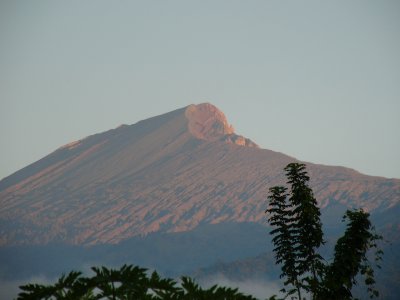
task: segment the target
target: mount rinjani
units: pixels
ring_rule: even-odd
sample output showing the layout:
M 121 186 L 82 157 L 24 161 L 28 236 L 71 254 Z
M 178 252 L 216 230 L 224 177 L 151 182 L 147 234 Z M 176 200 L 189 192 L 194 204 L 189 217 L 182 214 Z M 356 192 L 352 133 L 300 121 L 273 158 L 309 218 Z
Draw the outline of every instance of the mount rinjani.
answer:
M 236 133 L 221 111 L 210 103 L 189 106 L 164 114 L 87 137 L 63 146 L 41 159 L 0 180 L 0 281 L 28 281 L 36 276 L 56 278 L 67 272 L 95 265 L 118 267 L 124 264 L 132 264 L 151 269 L 171 278 L 188 275 L 201 282 L 220 276 L 236 282 L 251 281 L 280 282 L 281 265 L 275 263 L 276 253 L 266 210 L 270 207 L 267 198 L 270 187 L 286 185 L 287 180 L 284 169 L 290 164 L 303 165 L 299 160 L 281 153 L 261 148 L 253 141 Z M 376 286 L 382 299 L 395 299 L 400 277 L 398 254 L 400 249 L 400 180 L 365 175 L 349 168 L 305 163 L 309 177 L 309 185 L 320 211 L 325 243 L 320 248 L 321 255 L 329 261 L 334 259 L 335 243 L 346 229 L 346 222 L 340 221 L 347 210 L 360 209 L 368 213 L 377 233 L 384 238 L 378 243 L 384 254 L 380 269 L 375 269 Z M 356 286 L 355 294 L 362 299 L 369 296 Z

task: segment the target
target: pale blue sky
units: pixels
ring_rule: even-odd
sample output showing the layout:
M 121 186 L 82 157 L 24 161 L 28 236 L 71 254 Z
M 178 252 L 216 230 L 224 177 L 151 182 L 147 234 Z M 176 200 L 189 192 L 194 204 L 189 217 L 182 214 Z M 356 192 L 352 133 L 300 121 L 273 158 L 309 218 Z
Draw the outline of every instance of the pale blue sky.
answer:
M 366 174 L 400 178 L 400 1 L 127 1 L 0 1 L 0 134 L 1 138 L 0 179 L 44 156 L 65 143 L 124 124 L 129 124 L 194 103 L 211 102 L 224 111 L 237 132 L 251 138 L 262 147 L 282 152 L 306 161 L 351 167 Z

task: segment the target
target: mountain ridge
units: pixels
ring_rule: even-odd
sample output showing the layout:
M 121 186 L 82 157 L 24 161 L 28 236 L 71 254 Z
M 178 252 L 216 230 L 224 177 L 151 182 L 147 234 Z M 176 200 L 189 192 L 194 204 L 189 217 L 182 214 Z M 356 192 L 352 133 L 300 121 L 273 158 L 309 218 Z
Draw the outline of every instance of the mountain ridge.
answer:
M 27 244 L 44 244 L 55 242 L 80 245 L 115 244 L 135 236 L 146 235 L 153 232 L 175 232 L 190 231 L 202 224 L 216 224 L 226 222 L 250 222 L 263 223 L 268 187 L 277 184 L 284 184 L 283 168 L 288 162 L 299 161 L 282 153 L 259 148 L 254 142 L 236 134 L 223 113 L 210 103 L 191 105 L 165 114 L 140 121 L 132 125 L 125 125 L 66 144 L 42 159 L 0 181 L 0 228 L 1 234 L 0 245 Z M 361 207 L 372 212 L 383 212 L 398 205 L 400 197 L 400 180 L 367 176 L 350 169 L 307 163 L 313 188 L 322 210 L 334 202 L 349 207 Z

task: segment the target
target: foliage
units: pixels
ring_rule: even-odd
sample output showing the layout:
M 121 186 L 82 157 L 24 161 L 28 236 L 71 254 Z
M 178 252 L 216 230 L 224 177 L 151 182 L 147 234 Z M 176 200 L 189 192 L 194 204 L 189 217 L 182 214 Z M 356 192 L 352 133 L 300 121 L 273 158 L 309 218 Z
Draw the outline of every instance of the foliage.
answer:
M 275 229 L 270 232 L 274 235 L 273 242 L 275 246 L 274 250 L 277 263 L 282 265 L 282 272 L 281 277 L 286 277 L 285 286 L 290 285 L 295 286 L 290 291 L 283 290 L 288 296 L 297 292 L 298 299 L 302 299 L 301 290 L 311 291 L 314 295 L 318 293 L 318 280 L 322 275 L 322 258 L 316 251 L 323 243 L 323 238 L 322 227 L 320 219 L 320 212 L 312 191 L 308 184 L 310 178 L 305 170 L 305 164 L 291 163 L 285 169 L 288 180 L 287 183 L 291 186 L 290 193 L 287 193 L 288 188 L 280 186 L 272 187 L 268 198 L 270 202 L 270 206 L 266 211 L 270 216 L 268 220 Z
M 285 169 L 290 190 L 288 194 L 288 188 L 281 186 L 276 186 L 269 189 L 269 207 L 266 211 L 269 215 L 268 221 L 274 229 L 270 232 L 273 237 L 274 248 L 276 263 L 281 265 L 281 278 L 285 278 L 284 285 L 292 288 L 281 290 L 286 293 L 285 298 L 289 296 L 302 300 L 302 292 L 310 293 L 312 299 L 353 299 L 351 289 L 357 283 L 355 278 L 359 274 L 364 275 L 368 293 L 372 299 L 380 294 L 373 287 L 375 282 L 373 269 L 367 257 L 367 251 L 373 248 L 377 249 L 376 254 L 376 262 L 381 259 L 383 252 L 377 247 L 377 243 L 382 237 L 374 233 L 374 229 L 369 220 L 369 214 L 362 210 L 346 212 L 344 219 L 349 221 L 345 234 L 336 242 L 334 259 L 331 264 L 326 263 L 316 250 L 324 243 L 319 207 L 308 184 L 310 179 L 307 174 L 305 165 L 298 163 L 289 163 Z
M 92 267 L 94 274 L 92 277 L 84 277 L 81 272 L 72 271 L 67 276 L 63 275 L 54 285 L 48 285 L 30 284 L 19 287 L 23 291 L 18 296 L 18 300 L 48 300 L 52 299 L 63 300 L 92 300 L 96 299 L 129 300 L 154 300 L 158 299 L 173 300 L 204 300 L 208 299 L 225 300 L 256 300 L 254 297 L 245 295 L 241 293 L 236 289 L 221 287 L 215 285 L 208 289 L 204 289 L 194 282 L 194 280 L 188 277 L 181 277 L 181 285 L 169 278 L 161 278 L 157 272 L 153 272 L 149 277 L 147 274 L 147 270 L 136 266 L 124 265 L 119 270 L 109 269 L 105 267 Z
M 366 255 L 368 250 L 372 248 L 377 248 L 376 241 L 380 240 L 381 236 L 375 234 L 370 230 L 373 229 L 369 220 L 369 214 L 360 210 L 361 211 L 347 211 L 342 220 L 349 220 L 345 233 L 337 242 L 335 247 L 334 260 L 326 269 L 326 275 L 322 283 L 323 289 L 320 296 L 326 299 L 352 299 L 351 287 L 357 283 L 355 278 L 359 272 L 364 275 L 366 284 L 371 298 L 379 296 L 378 291 L 374 289 L 373 284 L 375 283 L 373 270 Z M 382 251 L 378 249 L 376 253 L 376 261 L 381 260 Z
M 297 259 L 295 251 L 295 244 L 292 242 L 295 234 L 295 229 L 293 225 L 293 214 L 291 210 L 292 206 L 286 201 L 287 197 L 286 188 L 277 186 L 270 189 L 270 196 L 268 197 L 270 201 L 270 208 L 266 211 L 270 214 L 269 223 L 276 228 L 271 231 L 271 235 L 275 235 L 272 240 L 275 246 L 274 250 L 277 264 L 282 264 L 282 273 L 279 277 L 287 277 L 284 282 L 285 286 L 289 284 L 295 287 L 295 288 L 288 291 L 288 295 L 298 292 L 298 296 L 301 300 L 301 283 L 299 279 L 300 274 L 296 268 Z M 282 292 L 287 292 L 283 288 Z

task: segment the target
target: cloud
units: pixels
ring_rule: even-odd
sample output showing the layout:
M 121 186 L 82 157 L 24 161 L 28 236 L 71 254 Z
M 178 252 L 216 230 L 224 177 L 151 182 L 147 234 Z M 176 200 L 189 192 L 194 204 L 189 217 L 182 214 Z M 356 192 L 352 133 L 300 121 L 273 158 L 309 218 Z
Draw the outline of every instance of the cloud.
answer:
M 280 295 L 280 291 L 281 287 L 279 283 L 275 281 L 271 281 L 260 279 L 255 279 L 239 281 L 231 280 L 222 275 L 215 275 L 203 279 L 199 282 L 203 287 L 208 288 L 216 284 L 222 286 L 234 288 L 238 288 L 240 292 L 249 295 L 251 295 L 259 299 L 265 299 L 273 295 Z
M 259 299 L 265 299 L 275 294 L 280 295 L 279 291 L 281 287 L 279 282 L 275 281 L 270 281 L 262 279 L 240 280 L 231 280 L 221 274 L 207 277 L 198 281 L 204 288 L 208 288 L 216 284 L 222 286 L 234 288 L 238 288 L 240 292 L 249 295 L 251 295 Z M 0 299 L 15 299 L 21 291 L 18 286 L 29 284 L 27 283 L 45 284 L 43 285 L 54 284 L 57 280 L 57 278 L 51 278 L 41 275 L 33 276 L 25 279 L 9 280 L 0 279 Z M 93 275 L 89 265 L 85 265 L 80 269 L 85 277 Z
M 0 279 L 0 299 L 16 299 L 18 295 L 21 291 L 18 286 L 29 284 L 27 283 L 44 284 L 42 285 L 52 284 L 57 280 L 55 279 L 51 279 L 44 276 L 35 276 L 26 279 L 14 280 L 8 280 Z

